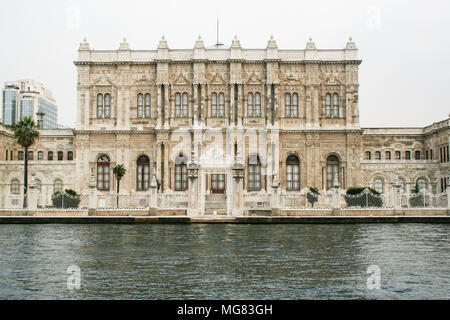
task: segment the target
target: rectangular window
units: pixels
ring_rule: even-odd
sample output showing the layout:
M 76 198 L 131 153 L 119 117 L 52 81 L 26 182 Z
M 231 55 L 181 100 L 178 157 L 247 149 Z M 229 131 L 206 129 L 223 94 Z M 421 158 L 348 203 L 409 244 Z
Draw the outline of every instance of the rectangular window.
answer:
M 410 151 L 406 151 L 405 154 L 405 158 L 406 160 L 410 160 L 411 158 L 411 152 Z
M 35 160 L 34 159 L 34 155 L 33 151 L 29 151 L 28 155 L 28 159 L 31 161 Z
M 24 155 L 23 151 L 19 151 L 18 154 L 18 160 L 24 160 Z
M 53 152 L 49 151 L 48 154 L 48 161 L 53 161 Z
M 386 151 L 385 154 L 386 161 L 387 160 L 391 160 L 391 152 L 390 151 Z
M 401 152 L 399 151 L 395 151 L 395 156 L 396 160 L 401 160 Z
M 415 160 L 420 160 L 421 158 L 420 151 L 415 151 Z

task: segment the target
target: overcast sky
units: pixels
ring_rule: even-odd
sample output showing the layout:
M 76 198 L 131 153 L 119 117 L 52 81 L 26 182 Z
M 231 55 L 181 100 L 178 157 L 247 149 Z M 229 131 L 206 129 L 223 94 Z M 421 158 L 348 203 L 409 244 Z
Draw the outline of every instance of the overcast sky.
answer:
M 220 40 L 228 46 L 236 33 L 243 48 L 265 48 L 272 33 L 280 49 L 304 49 L 309 35 L 315 41 L 317 48 L 343 48 L 351 35 L 359 50 L 359 55 L 363 62 L 360 67 L 360 118 L 362 127 L 397 126 L 425 126 L 447 118 L 450 111 L 450 1 L 375 1 L 320 1 L 316 0 L 294 1 L 193 0 L 187 1 L 167 0 L 163 1 L 52 0 L 22 1 L 3 1 L 0 13 L 0 82 L 27 78 L 36 79 L 52 90 L 59 106 L 58 120 L 62 125 L 74 127 L 76 117 L 76 69 L 72 62 L 77 58 L 77 50 L 80 42 L 85 36 L 94 49 L 118 49 L 121 40 L 126 37 L 132 49 L 156 49 L 161 36 L 165 35 L 171 48 L 193 48 L 196 39 L 200 34 L 208 46 L 216 42 L 216 18 L 220 19 Z

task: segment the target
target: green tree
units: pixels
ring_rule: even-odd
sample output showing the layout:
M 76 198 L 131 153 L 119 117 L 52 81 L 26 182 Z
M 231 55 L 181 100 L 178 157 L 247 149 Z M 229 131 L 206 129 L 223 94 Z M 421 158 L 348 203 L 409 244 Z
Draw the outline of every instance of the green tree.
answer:
M 39 138 L 39 133 L 37 126 L 31 117 L 23 117 L 19 122 L 13 125 L 14 135 L 20 145 L 25 148 L 24 163 L 24 193 L 23 208 L 27 208 L 27 201 L 26 196 L 28 189 L 28 150 L 31 145 Z
M 120 185 L 120 181 L 125 174 L 126 174 L 126 170 L 124 166 L 125 165 L 117 165 L 113 168 L 113 172 L 116 177 L 117 183 L 117 207 L 119 207 L 119 197 Z

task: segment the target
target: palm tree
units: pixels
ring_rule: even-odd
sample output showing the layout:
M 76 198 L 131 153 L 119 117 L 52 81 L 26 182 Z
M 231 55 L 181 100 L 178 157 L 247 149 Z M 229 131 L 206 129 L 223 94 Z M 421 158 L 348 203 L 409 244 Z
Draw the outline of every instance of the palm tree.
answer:
M 19 122 L 13 125 L 14 135 L 20 145 L 25 148 L 24 165 L 24 193 L 23 208 L 27 208 L 27 202 L 26 197 L 28 186 L 28 148 L 34 144 L 35 140 L 39 138 L 39 132 L 37 131 L 38 127 L 37 126 L 31 117 L 23 117 Z
M 120 182 L 121 178 L 126 175 L 126 170 L 124 166 L 125 165 L 117 165 L 113 168 L 113 172 L 116 177 L 117 181 L 117 207 L 119 207 L 119 200 Z

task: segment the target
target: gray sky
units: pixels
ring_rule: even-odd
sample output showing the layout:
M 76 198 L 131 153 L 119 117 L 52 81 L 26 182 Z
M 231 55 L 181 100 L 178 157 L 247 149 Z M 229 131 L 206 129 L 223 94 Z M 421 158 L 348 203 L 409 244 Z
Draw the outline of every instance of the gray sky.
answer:
M 233 37 L 237 35 L 243 48 L 265 48 L 272 33 L 280 49 L 304 49 L 310 35 L 318 48 L 343 48 L 351 35 L 354 39 L 363 62 L 360 68 L 360 107 L 361 127 L 395 126 L 424 126 L 447 118 L 450 111 L 450 92 L 448 76 L 450 69 L 450 1 L 392 1 L 352 1 L 284 1 L 201 0 L 179 1 L 174 0 L 156 1 L 115 1 L 97 0 L 85 1 L 51 0 L 30 1 L 3 1 L 0 13 L 0 38 L 2 42 L 0 53 L 0 82 L 29 78 L 36 79 L 53 91 L 60 109 L 58 116 L 60 124 L 73 127 L 76 119 L 76 70 L 72 61 L 76 60 L 79 43 L 85 36 L 94 49 L 118 49 L 121 40 L 126 37 L 132 49 L 156 49 L 161 36 L 165 35 L 171 48 L 192 48 L 199 33 L 207 46 L 216 42 L 216 18 L 221 20 L 220 39 L 229 46 Z

